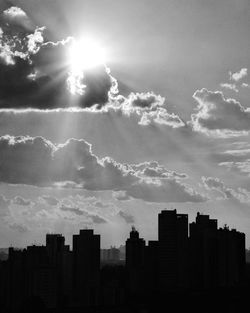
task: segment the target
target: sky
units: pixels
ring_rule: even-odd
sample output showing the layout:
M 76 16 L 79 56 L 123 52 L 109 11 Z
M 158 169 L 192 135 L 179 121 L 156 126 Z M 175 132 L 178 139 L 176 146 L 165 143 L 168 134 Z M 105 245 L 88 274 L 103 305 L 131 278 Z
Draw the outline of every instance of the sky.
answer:
M 180 213 L 187 213 L 192 223 L 198 211 L 217 219 L 220 227 L 226 224 L 246 234 L 246 247 L 250 246 L 250 42 L 250 0 L 126 0 L 70 0 L 0 0 L 0 247 L 16 246 L 21 247 L 32 244 L 44 244 L 46 233 L 63 233 L 69 245 L 72 241 L 72 236 L 82 228 L 94 228 L 101 236 L 101 247 L 124 244 L 133 224 L 146 240 L 157 239 L 157 215 L 163 209 L 176 209 Z

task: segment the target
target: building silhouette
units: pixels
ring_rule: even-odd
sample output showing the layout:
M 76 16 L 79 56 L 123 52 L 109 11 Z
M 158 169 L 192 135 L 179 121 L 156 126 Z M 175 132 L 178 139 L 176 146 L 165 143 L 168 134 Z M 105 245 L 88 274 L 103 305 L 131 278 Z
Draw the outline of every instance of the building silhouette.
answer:
M 101 261 L 104 263 L 116 263 L 120 261 L 120 250 L 118 248 L 114 247 L 111 246 L 109 249 L 101 249 Z
M 144 285 L 144 281 L 145 259 L 145 240 L 139 237 L 139 233 L 133 225 L 130 236 L 126 241 L 126 267 L 128 274 L 128 286 L 129 290 L 133 293 L 138 292 L 142 292 Z
M 172 289 L 184 287 L 187 287 L 187 266 L 188 262 L 187 258 L 188 254 L 188 215 L 184 214 L 177 214 L 176 210 L 163 210 L 158 216 L 158 228 L 159 250 L 158 254 L 159 256 L 159 286 L 161 290 Z
M 190 252 L 191 278 L 190 278 L 192 287 L 197 288 L 209 288 L 216 287 L 218 283 L 217 278 L 218 259 L 217 234 L 217 220 L 210 219 L 208 215 L 201 215 L 198 211 L 196 221 L 190 224 L 190 237 L 189 241 L 190 245 Z
M 46 234 L 46 246 L 29 246 L 23 250 L 9 248 L 8 259 L 0 262 L 0 285 L 1 309 L 5 312 L 18 312 L 22 311 L 31 312 L 48 309 L 52 311 L 58 309 L 58 312 L 82 311 L 93 312 L 96 307 L 108 308 L 102 312 L 109 311 L 110 306 L 118 308 L 126 308 L 130 305 L 153 305 L 152 313 L 156 310 L 154 305 L 168 303 L 168 309 L 172 305 L 176 308 L 181 306 L 180 298 L 186 304 L 184 295 L 190 295 L 197 305 L 197 313 L 201 308 L 198 304 L 202 303 L 208 304 L 215 290 L 226 299 L 230 293 L 233 297 L 236 293 L 239 298 L 244 294 L 242 290 L 250 290 L 250 280 L 246 288 L 245 234 L 239 232 L 234 229 L 230 230 L 227 226 L 218 229 L 217 220 L 211 218 L 207 215 L 197 214 L 195 221 L 188 225 L 188 214 L 178 214 L 176 210 L 163 210 L 158 217 L 158 240 L 151 240 L 146 243 L 133 226 L 125 245 L 125 263 L 120 261 L 119 250 L 113 247 L 102 250 L 102 260 L 109 261 L 101 263 L 100 235 L 94 234 L 94 230 L 90 229 L 80 230 L 79 234 L 73 236 L 73 250 L 65 243 L 65 238 L 60 234 Z
M 73 294 L 74 300 L 78 305 L 82 306 L 86 306 L 97 305 L 98 303 L 100 280 L 100 235 L 96 235 L 92 229 L 85 229 L 80 231 L 79 235 L 73 235 Z

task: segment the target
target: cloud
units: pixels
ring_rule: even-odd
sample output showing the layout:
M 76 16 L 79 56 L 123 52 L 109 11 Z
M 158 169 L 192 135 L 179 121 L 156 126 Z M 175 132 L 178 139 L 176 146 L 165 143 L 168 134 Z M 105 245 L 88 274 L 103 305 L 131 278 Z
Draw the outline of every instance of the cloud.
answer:
M 19 196 L 18 196 L 13 199 L 15 200 L 12 200 L 12 203 L 17 205 L 24 206 L 28 206 L 32 204 L 32 201 L 30 200 L 25 199 Z
M 250 88 L 250 85 L 247 83 L 242 83 L 241 86 L 243 88 Z
M 14 27 L 15 32 L 20 32 L 20 31 L 24 32 L 33 31 L 35 27 L 27 15 L 21 8 L 14 6 L 13 6 L 3 11 L 1 18 L 2 20 L 1 26 L 3 27 L 7 25 L 12 27 L 13 29 Z
M 11 7 L 5 10 L 3 13 L 4 16 L 10 19 L 21 18 L 27 18 L 27 16 L 25 12 L 20 8 L 18 7 L 13 7 L 15 6 Z
M 196 192 L 191 188 L 186 185 L 181 183 L 174 179 L 167 179 L 162 181 L 153 183 L 152 182 L 142 181 L 129 187 L 126 191 L 127 196 L 137 199 L 141 199 L 148 202 L 165 203 L 172 203 L 177 202 L 181 203 L 186 202 L 191 202 L 198 203 L 207 201 L 206 197 Z
M 119 211 L 118 215 L 122 218 L 124 219 L 127 224 L 134 224 L 135 222 L 134 217 L 131 215 L 123 211 Z
M 8 224 L 8 227 L 11 229 L 15 231 L 18 231 L 20 233 L 25 233 L 29 230 L 25 225 L 17 223 L 12 223 L 14 224 Z
M 248 134 L 250 130 L 250 108 L 244 108 L 239 102 L 234 99 L 226 99 L 221 91 L 217 91 L 213 92 L 203 88 L 204 89 L 198 90 L 194 93 L 193 98 L 198 102 L 198 106 L 196 109 L 197 113 L 191 114 L 191 123 L 194 130 L 204 133 L 208 135 L 213 135 L 223 137 L 230 137 L 244 135 Z
M 234 73 L 230 72 L 229 71 L 230 79 L 231 80 L 237 82 L 242 79 L 248 75 L 247 68 L 243 68 L 237 72 Z
M 122 191 L 113 191 L 113 196 L 116 200 L 123 201 L 131 200 L 131 197 L 128 196 L 126 192 L 127 191 L 120 190 Z
M 74 38 L 70 37 L 64 40 L 54 42 L 45 40 L 43 34 L 45 27 L 32 27 L 28 25 L 29 19 L 25 12 L 15 6 L 1 13 L 5 18 L 1 24 L 0 43 L 0 109 L 26 109 L 30 108 L 34 109 L 47 110 L 72 107 L 85 108 L 92 108 L 98 111 L 109 102 L 113 100 L 118 92 L 116 79 L 110 75 L 110 71 L 104 64 L 77 74 L 73 73 L 70 68 L 69 55 L 69 47 L 74 43 Z
M 0 137 L 0 178 L 2 182 L 14 184 L 23 184 L 41 186 L 60 186 L 66 188 L 79 188 L 92 191 L 124 191 L 127 196 L 152 202 L 202 202 L 207 200 L 202 196 L 178 180 L 185 178 L 185 174 L 179 174 L 173 171 L 169 171 L 155 162 L 155 169 L 160 171 L 155 175 L 152 174 L 152 169 L 147 173 L 153 165 L 139 164 L 139 166 L 119 163 L 109 157 L 100 158 L 93 153 L 91 145 L 84 140 L 70 139 L 63 144 L 54 145 L 49 141 L 41 137 L 26 137 L 22 136 L 16 137 L 8 136 Z
M 84 211 L 83 211 L 80 209 L 76 207 L 72 207 L 64 205 L 63 204 L 60 208 L 61 211 L 70 212 L 80 216 L 83 215 L 84 215 Z
M 220 85 L 222 88 L 234 91 L 238 93 L 239 91 L 239 87 L 245 88 L 243 87 L 248 87 L 248 84 L 246 83 L 241 83 L 240 85 L 240 81 L 248 75 L 248 71 L 247 68 L 243 68 L 237 72 L 233 73 L 230 70 L 229 75 L 229 82 L 225 83 L 221 83 Z
M 215 190 L 221 193 L 224 197 L 224 199 L 233 199 L 240 202 L 241 203 L 249 203 L 250 201 L 250 192 L 249 192 L 243 188 L 239 188 L 235 189 L 228 187 L 218 178 L 210 177 L 202 177 L 202 180 L 204 185 L 206 189 L 211 190 Z
M 235 84 L 226 83 L 222 83 L 219 85 L 223 88 L 232 90 L 236 92 L 240 92 L 239 91 L 236 86 Z
M 0 216 L 3 217 L 8 216 L 10 213 L 9 208 L 10 203 L 11 205 L 11 201 L 7 199 L 2 195 L 0 195 Z
M 110 110 L 120 111 L 127 116 L 134 114 L 139 117 L 138 123 L 145 126 L 154 123 L 175 128 L 182 127 L 186 125 L 176 113 L 169 113 L 163 97 L 152 92 L 140 93 L 132 93 L 126 98 L 119 94 L 117 79 L 112 76 L 109 68 L 103 64 L 90 69 L 76 72 L 72 71 L 69 56 L 70 47 L 76 42 L 72 36 L 56 42 L 47 40 L 44 36 L 45 27 L 31 25 L 31 21 L 25 12 L 17 7 L 12 7 L 2 13 L 5 18 L 0 26 L 0 110 L 57 110 L 84 110 L 94 112 L 106 112 Z
M 150 124 L 154 122 L 155 123 L 169 126 L 175 128 L 183 127 L 185 124 L 178 115 L 168 112 L 167 106 L 165 102 L 165 98 L 152 92 L 148 92 L 146 93 L 132 93 L 126 98 L 124 98 L 120 108 L 123 114 L 130 116 L 131 114 L 135 114 L 140 117 L 139 124 L 145 126 Z
M 59 200 L 54 197 L 47 195 L 45 195 L 41 197 L 46 203 L 52 206 L 56 206 L 59 202 Z
M 107 221 L 103 218 L 100 216 L 96 214 L 92 214 L 88 212 L 77 207 L 72 207 L 64 205 L 63 204 L 60 208 L 61 211 L 68 212 L 72 213 L 76 215 L 85 217 L 85 218 L 89 219 L 95 224 L 100 224 L 107 223 Z
M 245 160 L 240 162 L 233 162 L 231 161 L 227 162 L 223 162 L 219 163 L 219 165 L 225 167 L 230 170 L 233 171 L 235 171 L 244 175 L 248 175 L 246 176 L 250 177 L 250 159 Z

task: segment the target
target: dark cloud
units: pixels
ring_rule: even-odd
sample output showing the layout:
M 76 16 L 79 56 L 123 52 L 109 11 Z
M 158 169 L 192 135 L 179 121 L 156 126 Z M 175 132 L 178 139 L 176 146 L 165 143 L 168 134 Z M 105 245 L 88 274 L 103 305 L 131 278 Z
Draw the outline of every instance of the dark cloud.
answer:
M 19 184 L 40 185 L 47 184 L 51 181 L 50 174 L 50 169 L 52 165 L 52 154 L 54 147 L 50 142 L 41 137 L 29 138 L 31 137 L 13 137 L 5 136 L 0 138 L 0 176 L 1 181 L 15 184 Z
M 17 196 L 17 198 L 16 196 L 12 202 L 14 204 L 24 206 L 28 206 L 32 204 L 32 201 L 30 200 L 25 199 L 19 196 Z
M 197 193 L 186 185 L 179 182 L 179 178 L 173 172 L 165 170 L 168 173 L 166 177 L 157 177 L 147 176 L 141 171 L 136 169 L 136 165 L 131 165 L 119 163 L 109 157 L 99 158 L 92 152 L 92 148 L 90 144 L 83 140 L 70 139 L 63 144 L 55 145 L 49 141 L 41 137 L 18 137 L 4 136 L 0 138 L 0 177 L 1 181 L 7 183 L 46 186 L 60 185 L 66 188 L 79 188 L 94 191 L 103 191 L 107 190 L 118 191 L 124 191 L 130 197 L 153 202 L 202 202 L 206 199 Z
M 197 113 L 192 114 L 192 123 L 194 130 L 203 132 L 209 135 L 210 134 L 227 137 L 241 135 L 250 131 L 250 111 L 248 108 L 244 108 L 239 102 L 233 99 L 226 99 L 222 92 L 217 91 L 215 92 L 209 91 L 204 88 L 202 90 L 198 90 L 194 93 L 193 97 L 199 104 L 197 108 Z
M 124 219 L 127 224 L 134 224 L 135 222 L 134 217 L 131 215 L 123 211 L 119 211 L 118 215 L 122 218 Z

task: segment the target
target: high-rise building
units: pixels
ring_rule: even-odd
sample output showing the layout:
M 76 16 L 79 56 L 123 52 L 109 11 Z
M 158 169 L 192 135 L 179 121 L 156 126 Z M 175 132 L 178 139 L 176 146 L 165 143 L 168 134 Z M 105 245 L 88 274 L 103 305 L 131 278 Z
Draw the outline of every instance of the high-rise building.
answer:
M 158 216 L 158 227 L 159 249 L 159 286 L 161 291 L 178 288 L 183 288 L 187 287 L 187 266 L 188 230 L 188 214 L 177 214 L 176 210 L 163 210 Z
M 77 305 L 87 306 L 94 305 L 98 304 L 98 299 L 100 279 L 100 235 L 96 235 L 92 229 L 85 229 L 80 231 L 80 235 L 73 235 L 73 296 L 75 300 Z
M 144 281 L 145 259 L 145 240 L 139 237 L 139 233 L 133 226 L 132 229 L 130 233 L 130 237 L 126 240 L 126 266 L 128 273 L 129 288 L 132 292 L 133 293 L 141 292 L 144 286 Z
M 46 248 L 48 255 L 50 263 L 55 267 L 57 277 L 58 293 L 58 297 L 59 301 L 64 301 L 65 297 L 69 298 L 71 293 L 72 283 L 72 254 L 70 250 L 68 245 L 65 245 L 65 238 L 60 234 L 46 234 Z
M 232 230 L 225 226 L 223 229 L 221 227 L 218 231 L 218 283 L 220 287 L 234 286 L 238 284 L 243 282 L 245 271 L 245 234 L 239 232 L 234 229 Z
M 210 219 L 208 215 L 203 215 L 198 212 L 197 214 L 196 221 L 190 224 L 190 280 L 192 287 L 197 288 L 212 288 L 218 286 L 218 253 L 217 230 L 217 220 L 213 219 Z
M 158 287 L 159 277 L 158 273 L 159 253 L 159 245 L 158 241 L 149 241 L 147 246 L 145 248 L 145 269 L 147 281 L 146 282 L 147 290 L 149 293 L 158 291 Z

